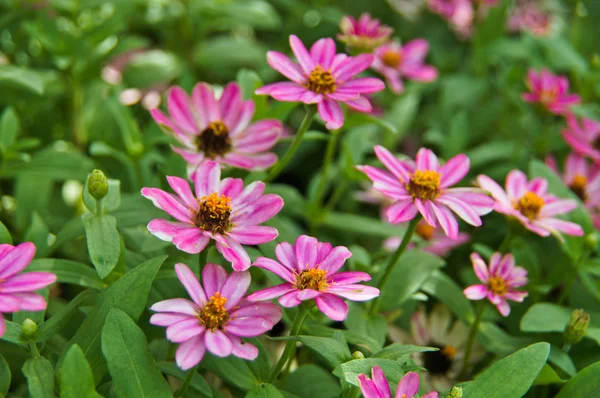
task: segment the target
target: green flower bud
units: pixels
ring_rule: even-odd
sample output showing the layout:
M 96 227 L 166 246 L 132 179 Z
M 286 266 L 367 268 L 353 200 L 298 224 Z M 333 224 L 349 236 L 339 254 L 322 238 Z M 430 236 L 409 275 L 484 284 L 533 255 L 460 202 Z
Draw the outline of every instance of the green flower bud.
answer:
M 107 179 L 105 175 L 101 170 L 95 169 L 90 175 L 88 179 L 88 191 L 95 199 L 100 200 L 106 196 L 108 192 L 108 183 Z
M 587 234 L 585 238 L 585 247 L 590 250 L 595 250 L 598 245 L 598 235 L 596 232 L 592 232 L 588 234 Z
M 590 321 L 590 315 L 582 310 L 583 309 L 573 310 L 570 321 L 565 330 L 563 336 L 563 338 L 566 344 L 572 345 L 576 344 L 582 339 L 585 334 Z
M 352 355 L 353 358 L 356 359 L 365 359 L 365 358 L 364 354 L 360 351 L 355 351 Z
M 21 334 L 21 338 L 26 341 L 34 341 L 38 331 L 38 327 L 36 323 L 32 320 L 28 318 L 23 321 L 22 325 Z
M 447 394 L 445 398 L 462 398 L 463 396 L 463 392 L 462 388 L 457 386 L 453 386 L 452 388 Z

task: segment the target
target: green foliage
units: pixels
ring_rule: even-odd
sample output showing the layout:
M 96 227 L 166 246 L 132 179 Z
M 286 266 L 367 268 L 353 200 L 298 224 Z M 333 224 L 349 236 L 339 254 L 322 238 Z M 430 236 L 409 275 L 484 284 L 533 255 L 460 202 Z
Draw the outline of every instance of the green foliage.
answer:
M 61 367 L 57 373 L 60 389 L 60 398 L 95 398 L 102 397 L 96 391 L 93 377 L 90 366 L 85 357 L 84 353 L 78 345 L 74 344 L 67 351 Z

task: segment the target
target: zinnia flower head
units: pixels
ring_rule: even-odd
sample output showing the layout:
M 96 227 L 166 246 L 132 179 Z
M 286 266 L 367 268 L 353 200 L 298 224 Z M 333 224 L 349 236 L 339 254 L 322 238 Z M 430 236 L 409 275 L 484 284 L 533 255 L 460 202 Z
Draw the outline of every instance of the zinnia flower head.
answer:
M 391 398 L 391 392 L 388 382 L 382 369 L 378 366 L 374 366 L 371 370 L 371 376 L 370 380 L 364 373 L 358 376 L 359 384 L 364 398 Z M 418 373 L 412 371 L 405 374 L 400 381 L 396 389 L 395 398 L 414 398 L 418 392 L 420 385 L 420 379 Z M 434 391 L 423 395 L 420 398 L 438 398 L 438 393 Z
M 437 157 L 431 150 L 421 147 L 416 156 L 416 163 L 395 158 L 386 148 L 379 146 L 375 146 L 374 151 L 379 159 L 389 171 L 370 166 L 358 166 L 374 182 L 374 188 L 395 200 L 395 203 L 388 208 L 387 213 L 388 221 L 392 223 L 401 223 L 414 219 L 419 212 L 428 224 L 435 228 L 439 224 L 447 235 L 453 239 L 458 239 L 458 223 L 454 213 L 471 225 L 480 226 L 481 222 L 480 216 L 491 212 L 493 207 L 493 200 L 475 188 L 449 188 L 460 180 L 468 173 L 470 164 L 469 159 L 463 154 L 455 156 L 441 166 Z
M 201 361 L 207 350 L 216 356 L 225 357 L 232 355 L 249 360 L 255 359 L 258 355 L 258 350 L 254 345 L 242 341 L 240 337 L 256 337 L 271 329 L 282 318 L 282 310 L 272 303 L 251 303 L 243 298 L 252 280 L 249 271 L 235 272 L 229 275 L 221 266 L 209 263 L 205 265 L 202 271 L 202 286 L 192 271 L 182 263 L 174 265 L 177 276 L 192 300 L 177 298 L 157 302 L 150 309 L 156 312 L 150 319 L 151 323 L 158 326 L 166 326 L 166 338 L 174 343 L 181 343 L 176 352 L 176 363 L 183 371 L 192 368 Z
M 277 245 L 275 252 L 279 262 L 265 257 L 260 257 L 252 264 L 274 273 L 284 279 L 285 283 L 259 291 L 248 296 L 249 301 L 260 301 L 269 300 L 279 297 L 279 303 L 285 307 L 294 307 L 306 300 L 314 300 L 319 310 L 333 320 L 342 321 L 347 317 L 348 307 L 342 298 L 357 301 L 364 301 L 372 299 L 379 295 L 379 290 L 374 287 L 358 284 L 363 281 L 368 281 L 372 278 L 365 272 L 337 272 L 352 254 L 345 246 L 332 247 L 329 243 L 318 242 L 316 238 L 303 235 L 298 238 L 293 246 L 286 242 Z
M 522 171 L 514 170 L 507 175 L 506 182 L 506 191 L 490 178 L 484 175 L 478 176 L 477 181 L 482 188 L 490 192 L 495 201 L 494 210 L 498 212 L 517 219 L 525 227 L 531 231 L 543 237 L 553 234 L 562 240 L 561 232 L 569 235 L 582 236 L 585 231 L 577 224 L 556 218 L 554 216 L 567 213 L 577 208 L 577 201 L 570 199 L 561 199 L 547 192 L 548 184 L 547 180 L 542 178 L 534 178 L 530 182 Z
M 336 54 L 335 42 L 329 38 L 323 38 L 314 43 L 309 52 L 297 36 L 291 35 L 289 39 L 291 48 L 299 64 L 294 63 L 284 54 L 271 50 L 267 54 L 267 61 L 271 67 L 290 79 L 292 82 L 280 82 L 267 85 L 256 90 L 256 94 L 267 94 L 280 101 L 301 102 L 308 104 L 317 104 L 319 114 L 326 123 L 327 129 L 338 129 L 344 124 L 344 114 L 338 102 L 342 102 L 354 109 L 361 112 L 370 112 L 372 108 L 369 100 L 363 95 L 383 90 L 385 86 L 381 80 L 369 77 L 355 78 L 355 76 L 368 68 L 373 61 L 373 56 L 369 54 L 362 54 L 355 57 L 350 57 L 345 54 Z
M 358 50 L 362 52 L 370 52 L 376 47 L 385 43 L 393 32 L 392 28 L 388 26 L 380 24 L 380 20 L 372 18 L 369 14 L 364 12 L 357 21 L 353 16 L 344 16 L 340 22 L 340 27 L 341 33 L 337 35 L 337 39 L 346 44 L 349 48 Z
M 36 248 L 34 244 L 30 242 L 27 242 L 14 246 L 5 243 L 0 245 L 0 338 L 4 335 L 6 328 L 6 324 L 2 314 L 23 311 L 39 311 L 44 310 L 47 306 L 45 299 L 34 291 L 41 289 L 55 282 L 57 278 L 54 274 L 46 272 L 39 272 L 19 273 L 29 265 L 35 254 Z
M 399 42 L 395 41 L 377 48 L 374 53 L 375 57 L 372 68 L 384 76 L 392 91 L 396 93 L 401 93 L 404 89 L 402 77 L 421 82 L 430 82 L 435 80 L 438 75 L 437 69 L 431 66 L 424 64 L 424 59 L 430 47 L 426 39 L 415 39 L 402 46 Z
M 553 13 L 549 10 L 544 9 L 540 1 L 527 1 L 517 2 L 517 6 L 512 10 L 507 21 L 507 26 L 510 32 L 521 32 L 525 31 L 540 37 L 548 36 L 552 33 L 556 21 Z
M 583 118 L 580 124 L 574 114 L 567 114 L 567 120 L 568 128 L 563 130 L 562 134 L 565 140 L 571 147 L 574 151 L 584 156 L 591 158 L 596 164 L 600 165 L 600 122 L 590 119 Z
M 523 286 L 528 283 L 527 275 L 528 271 L 522 267 L 516 266 L 514 258 L 510 253 L 503 256 L 498 251 L 491 256 L 489 266 L 488 267 L 483 259 L 476 253 L 471 253 L 471 259 L 474 271 L 477 277 L 483 284 L 472 285 L 464 290 L 465 296 L 471 300 L 481 300 L 487 298 L 490 302 L 496 306 L 501 315 L 505 317 L 509 315 L 510 311 L 510 306 L 507 300 L 518 302 L 522 302 L 528 294 L 526 291 L 515 290 L 515 288 Z
M 562 115 L 568 112 L 570 106 L 580 102 L 580 97 L 575 94 L 569 94 L 569 82 L 566 76 L 558 76 L 553 74 L 544 68 L 538 74 L 534 69 L 530 69 L 528 73 L 526 84 L 530 92 L 521 94 L 524 101 L 534 103 L 538 103 L 552 113 Z
M 174 243 L 179 250 L 194 254 L 204 250 L 212 238 L 216 243 L 216 247 L 226 260 L 232 262 L 233 270 L 240 271 L 248 269 L 251 264 L 250 257 L 241 245 L 258 245 L 271 241 L 279 235 L 275 228 L 259 225 L 276 215 L 283 206 L 283 200 L 279 196 L 272 194 L 263 195 L 265 184 L 259 181 L 253 182 L 244 188 L 242 179 L 234 178 L 220 179 L 221 171 L 220 166 L 215 161 L 205 161 L 195 174 L 195 190 L 193 194 L 187 181 L 178 177 L 168 176 L 167 181 L 177 195 L 170 194 L 158 188 L 142 188 L 142 195 L 151 200 L 155 206 L 166 212 L 178 221 L 173 222 L 162 219 L 152 220 L 148 225 L 149 231 L 160 239 Z
M 169 117 L 158 109 L 152 109 L 151 114 L 156 122 L 182 144 L 185 148 L 173 147 L 174 151 L 181 155 L 188 164 L 188 172 L 190 176 L 198 166 L 207 160 L 217 161 L 220 165 L 252 170 L 260 170 L 268 168 L 278 160 L 274 153 L 266 152 L 275 145 L 283 130 L 282 122 L 275 119 L 265 119 L 251 124 L 255 108 L 254 102 L 250 100 L 244 101 L 239 86 L 232 82 L 227 85 L 218 100 L 211 86 L 205 83 L 195 85 L 190 98 L 181 87 L 171 87 L 167 101 Z
M 427 3 L 430 10 L 434 13 L 438 14 L 447 21 L 460 38 L 464 39 L 470 37 L 472 33 L 473 22 L 475 15 L 474 9 L 471 0 L 428 0 Z
M 464 244 L 470 240 L 470 234 L 459 232 L 456 239 L 449 238 L 440 227 L 435 228 L 425 222 L 425 220 L 420 220 L 417 225 L 415 232 L 416 236 L 420 238 L 423 242 L 419 247 L 423 251 L 431 253 L 441 257 L 445 257 L 454 249 Z M 389 251 L 395 251 L 400 245 L 402 238 L 400 237 L 392 237 L 384 240 L 384 248 Z M 416 245 L 412 243 L 408 247 L 415 247 Z

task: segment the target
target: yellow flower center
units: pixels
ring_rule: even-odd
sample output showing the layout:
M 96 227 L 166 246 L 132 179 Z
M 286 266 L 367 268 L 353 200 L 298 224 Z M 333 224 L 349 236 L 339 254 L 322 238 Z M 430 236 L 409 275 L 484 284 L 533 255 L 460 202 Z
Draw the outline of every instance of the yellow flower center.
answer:
M 587 178 L 583 175 L 577 174 L 573 179 L 569 187 L 583 202 L 587 199 L 586 189 L 587 183 Z
M 504 279 L 498 276 L 493 276 L 489 278 L 488 282 L 488 286 L 491 291 L 496 294 L 500 296 L 504 296 L 506 293 L 508 289 Z
M 429 241 L 433 236 L 435 232 L 435 228 L 428 224 L 423 222 L 419 223 L 418 222 L 416 229 L 416 233 L 424 240 Z
M 215 192 L 208 196 L 204 196 L 199 199 L 200 206 L 195 216 L 195 225 L 205 231 L 210 231 L 214 234 L 222 234 L 227 232 L 231 227 L 231 223 L 228 221 L 232 210 L 231 203 L 231 199 L 223 194 L 220 195 Z
M 401 64 L 402 60 L 402 55 L 400 51 L 388 50 L 381 57 L 382 62 L 387 66 L 392 68 L 396 68 Z
M 558 93 L 556 89 L 551 89 L 549 90 L 543 90 L 540 94 L 540 102 L 543 104 L 547 105 L 551 103 L 555 102 L 558 95 Z
M 516 204 L 515 202 L 514 208 L 519 211 L 522 215 L 526 217 L 530 220 L 534 220 L 538 215 L 545 203 L 543 199 L 536 194 L 532 192 L 528 192 L 520 198 Z
M 214 159 L 218 156 L 222 156 L 231 150 L 231 140 L 229 137 L 229 131 L 226 125 L 220 121 L 213 121 L 196 139 L 196 146 L 199 152 L 203 152 L 209 158 Z
M 225 304 L 227 301 L 227 297 L 221 297 L 220 293 L 216 292 L 209 300 L 203 308 L 198 317 L 200 321 L 207 329 L 214 330 L 223 326 L 227 321 L 229 316 L 225 308 Z
M 449 345 L 446 345 L 441 351 L 442 354 L 449 360 L 453 360 L 457 353 L 457 348 L 453 346 Z
M 440 190 L 439 188 L 441 180 L 441 175 L 434 171 L 428 170 L 424 171 L 418 169 L 411 177 L 409 182 L 406 186 L 407 191 L 415 198 L 423 200 L 432 200 L 436 198 L 440 195 Z
M 306 88 L 314 92 L 319 94 L 323 94 L 334 93 L 337 89 L 335 80 L 333 76 L 329 70 L 324 70 L 321 66 L 317 65 L 313 70 L 308 78 L 308 81 L 305 85 Z
M 326 289 L 329 285 L 327 282 L 326 275 L 327 271 L 314 268 L 311 269 L 307 269 L 296 275 L 295 287 L 300 290 L 309 289 L 318 291 L 322 291 Z

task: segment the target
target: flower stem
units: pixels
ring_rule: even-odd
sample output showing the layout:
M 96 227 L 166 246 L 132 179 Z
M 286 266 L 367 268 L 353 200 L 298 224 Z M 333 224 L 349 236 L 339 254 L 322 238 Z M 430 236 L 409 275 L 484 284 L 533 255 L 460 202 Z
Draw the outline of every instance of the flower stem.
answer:
M 558 300 L 558 304 L 561 305 L 565 301 L 572 286 L 577 276 L 579 267 L 582 262 L 586 259 L 589 253 L 589 250 L 584 250 L 581 254 L 578 260 L 574 265 L 572 269 L 567 278 L 567 280 L 562 290 Z
M 192 381 L 194 376 L 197 372 L 198 369 L 200 365 L 200 363 L 199 362 L 196 366 L 189 371 L 181 387 L 175 392 L 174 397 L 184 397 Z
M 392 271 L 394 267 L 398 262 L 410 242 L 415 231 L 418 223 L 420 220 L 420 215 L 411 220 L 399 246 L 393 254 L 389 259 L 385 268 L 383 276 L 379 280 L 377 287 L 380 291 L 380 295 L 383 289 L 391 275 Z M 373 314 L 377 312 L 379 305 L 379 296 L 372 304 L 370 313 Z
M 34 342 L 30 343 L 29 342 L 30 352 L 33 358 L 38 358 L 40 357 L 40 353 L 38 349 L 37 344 Z
M 305 133 L 311 124 L 315 116 L 317 111 L 316 107 L 312 106 L 307 108 L 306 113 L 297 131 L 293 141 L 284 156 L 271 169 L 264 182 L 272 182 L 284 169 L 291 160 L 299 147 Z
M 204 267 L 207 263 L 208 259 L 208 253 L 211 246 L 210 242 L 205 248 L 204 250 L 199 253 L 199 271 L 198 269 L 199 280 L 203 279 L 202 278 L 201 274 Z
M 467 373 L 467 367 L 469 363 L 470 358 L 475 339 L 482 317 L 485 307 L 485 302 L 481 301 L 479 304 L 474 322 L 472 323 L 470 331 L 465 350 L 465 355 L 463 360 L 463 364 L 461 374 L 464 377 Z
M 277 378 L 281 371 L 284 367 L 286 363 L 292 359 L 295 353 L 296 345 L 296 340 L 290 339 L 287 343 L 281 357 L 274 367 L 270 374 L 268 382 L 273 383 Z M 290 337 L 298 335 L 305 319 L 308 311 L 308 309 L 306 308 L 299 307 L 298 312 L 295 317 L 290 331 Z
M 102 200 L 100 200 L 96 199 L 96 215 L 99 217 L 103 216 L 102 215 Z
M 509 248 L 513 238 L 514 238 L 514 229 L 513 225 L 509 221 L 509 227 L 507 233 L 500 246 L 498 250 L 498 252 L 503 253 L 505 253 Z
M 331 136 L 328 142 L 327 148 L 321 173 L 321 178 L 319 182 L 315 196 L 314 202 L 317 209 L 322 206 L 322 202 L 323 196 L 327 187 L 328 177 L 333 159 L 337 145 L 339 137 L 339 130 L 331 130 Z

